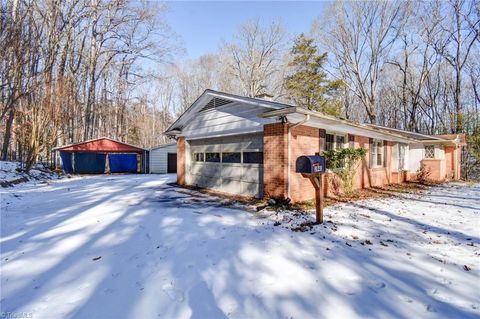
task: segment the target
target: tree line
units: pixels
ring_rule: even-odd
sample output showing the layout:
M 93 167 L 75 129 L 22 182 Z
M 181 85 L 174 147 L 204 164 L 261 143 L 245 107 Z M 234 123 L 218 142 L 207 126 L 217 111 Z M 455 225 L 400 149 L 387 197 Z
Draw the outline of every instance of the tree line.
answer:
M 245 21 L 231 38 L 223 41 L 216 52 L 188 61 L 179 59 L 181 46 L 174 41 L 174 33 L 165 22 L 165 4 L 122 0 L 1 0 L 0 40 L 5 49 L 0 52 L 0 114 L 3 158 L 18 158 L 32 163 L 46 156 L 53 146 L 80 141 L 104 135 L 146 147 L 164 143 L 166 139 L 161 132 L 207 88 L 253 97 L 266 92 L 272 95 L 274 100 L 295 104 L 352 120 L 372 123 L 429 134 L 458 133 L 479 134 L 480 74 L 480 7 L 477 1 L 457 0 L 421 2 L 407 1 L 337 1 L 330 3 L 303 35 L 290 34 L 280 22 L 265 23 L 259 19 Z
M 27 162 L 27 167 L 46 156 L 51 148 L 57 145 L 85 140 L 100 136 L 106 136 L 143 144 L 157 143 L 162 140 L 161 131 L 172 119 L 169 110 L 156 108 L 146 101 L 149 96 L 139 90 L 153 75 L 140 67 L 142 59 L 159 63 L 171 53 L 167 29 L 160 19 L 165 8 L 162 4 L 121 0 L 74 0 L 70 1 L 54 0 L 1 0 L 0 37 L 2 48 L 0 55 L 0 120 L 2 124 L 2 159 L 14 158 Z

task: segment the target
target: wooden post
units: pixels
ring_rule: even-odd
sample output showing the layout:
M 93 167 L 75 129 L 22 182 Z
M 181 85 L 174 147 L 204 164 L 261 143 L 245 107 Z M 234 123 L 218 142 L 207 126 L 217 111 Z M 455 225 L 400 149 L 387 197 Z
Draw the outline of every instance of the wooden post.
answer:
M 323 222 L 323 200 L 322 179 L 322 174 L 314 174 L 310 175 L 310 173 L 308 176 L 304 176 L 304 177 L 308 177 L 315 189 L 316 211 L 316 223 L 318 224 L 322 224 Z

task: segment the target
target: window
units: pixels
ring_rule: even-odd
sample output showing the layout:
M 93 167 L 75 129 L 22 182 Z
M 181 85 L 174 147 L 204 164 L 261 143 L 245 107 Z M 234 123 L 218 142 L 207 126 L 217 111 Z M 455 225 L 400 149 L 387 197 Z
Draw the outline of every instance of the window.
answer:
M 434 145 L 425 145 L 425 158 L 430 159 L 434 159 L 435 157 L 435 149 Z
M 204 160 L 204 153 L 194 153 L 193 156 L 193 160 L 196 162 L 203 162 Z
M 325 150 L 336 150 L 343 149 L 345 145 L 346 138 L 345 135 L 330 134 L 326 134 L 326 139 Z
M 398 170 L 404 170 L 405 168 L 405 163 L 406 145 L 404 144 L 398 144 Z
M 243 152 L 243 163 L 259 164 L 263 164 L 263 152 Z
M 220 162 L 220 153 L 205 153 L 205 158 L 206 162 Z
M 334 140 L 334 135 L 330 134 L 326 134 L 326 141 L 325 150 L 329 151 L 334 149 L 334 144 L 335 138 Z
M 371 156 L 371 167 L 379 167 L 383 166 L 383 141 L 374 139 L 372 143 Z
M 222 162 L 225 163 L 241 163 L 241 153 L 239 152 L 224 152 L 226 153 L 222 153 Z
M 343 149 L 345 144 L 345 136 L 343 135 L 335 135 L 335 149 Z

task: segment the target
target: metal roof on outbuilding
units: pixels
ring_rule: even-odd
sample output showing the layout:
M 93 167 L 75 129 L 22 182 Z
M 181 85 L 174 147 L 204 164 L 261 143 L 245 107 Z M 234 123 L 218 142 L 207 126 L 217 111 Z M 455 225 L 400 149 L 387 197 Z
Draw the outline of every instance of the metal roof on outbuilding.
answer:
M 94 152 L 117 153 L 144 153 L 145 149 L 138 147 L 125 143 L 110 138 L 104 137 L 94 139 L 83 142 L 72 144 L 54 148 L 53 150 L 57 151 L 74 152 Z
M 156 146 L 151 148 L 150 150 L 154 150 L 163 148 L 168 147 L 173 145 L 177 145 L 176 144 L 174 141 L 173 143 L 169 143 Z

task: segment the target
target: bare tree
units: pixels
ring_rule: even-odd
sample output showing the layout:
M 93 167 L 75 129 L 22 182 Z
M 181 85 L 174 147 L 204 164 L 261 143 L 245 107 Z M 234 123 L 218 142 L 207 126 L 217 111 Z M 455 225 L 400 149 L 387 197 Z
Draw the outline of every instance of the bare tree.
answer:
M 171 52 L 167 28 L 159 19 L 165 7 L 161 4 L 143 2 L 139 3 L 126 0 L 75 0 L 69 1 L 47 0 L 7 0 L 1 2 L 0 35 L 3 44 L 7 45 L 5 50 L 0 53 L 0 96 L 1 122 L 6 118 L 6 127 L 0 129 L 0 133 L 3 138 L 2 158 L 7 159 L 12 144 L 18 156 L 9 156 L 26 160 L 28 168 L 41 157 L 48 158 L 48 152 L 55 145 L 63 141 L 73 142 L 105 134 L 125 140 L 130 139 L 137 129 L 141 131 L 146 129 L 134 119 L 138 110 L 143 114 L 151 108 L 151 104 L 141 103 L 136 93 L 140 85 L 145 85 L 150 74 L 141 68 L 141 62 L 148 59 L 160 64 Z
M 462 96 L 462 73 L 468 59 L 471 51 L 479 36 L 480 20 L 476 12 L 475 1 L 461 0 L 452 0 L 445 3 L 444 9 L 445 19 L 441 26 L 443 31 L 439 35 L 435 45 L 437 50 L 450 65 L 455 73 L 455 83 L 454 98 L 456 117 L 453 131 L 456 133 L 463 131 Z
M 235 37 L 234 41 L 225 44 L 223 50 L 229 58 L 228 62 L 230 75 L 237 81 L 242 93 L 247 96 L 253 97 L 263 92 L 262 90 L 273 88 L 279 88 L 280 87 L 271 81 L 276 78 L 275 75 L 282 71 L 280 64 L 285 48 L 284 44 L 285 38 L 285 33 L 280 23 L 273 23 L 265 27 L 260 24 L 260 20 L 256 19 L 245 23 L 241 25 L 238 32 Z
M 407 4 L 401 2 L 379 1 L 336 1 L 329 6 L 321 20 L 316 21 L 314 29 L 319 41 L 324 45 L 326 52 L 333 55 L 334 66 L 350 88 L 356 95 L 364 107 L 371 123 L 375 123 L 377 116 L 376 100 L 378 95 L 378 87 L 380 76 L 389 57 L 390 50 L 401 34 L 407 9 Z
M 414 3 L 414 5 L 400 36 L 397 41 L 401 52 L 386 62 L 395 66 L 401 74 L 401 83 L 396 84 L 400 89 L 400 100 L 403 123 L 402 128 L 413 131 L 419 131 L 418 120 L 419 110 L 429 116 L 429 103 L 424 108 L 421 102 L 426 80 L 428 79 L 430 72 L 439 60 L 434 48 L 435 37 L 438 32 L 440 23 L 442 19 L 440 7 L 435 1 L 430 3 Z M 393 87 L 389 88 L 394 92 L 399 92 Z M 423 14 L 428 11 L 429 15 Z

